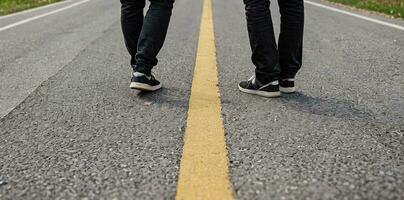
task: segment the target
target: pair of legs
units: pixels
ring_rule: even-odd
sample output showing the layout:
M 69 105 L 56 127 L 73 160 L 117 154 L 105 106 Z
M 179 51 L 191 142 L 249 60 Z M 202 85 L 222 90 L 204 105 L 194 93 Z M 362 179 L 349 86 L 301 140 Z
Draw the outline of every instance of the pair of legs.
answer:
M 158 61 L 156 57 L 163 45 L 165 39 L 173 8 L 174 0 L 150 0 L 150 6 L 145 16 L 143 13 L 145 6 L 145 0 L 121 0 L 122 7 L 121 10 L 121 22 L 126 46 L 131 56 L 131 64 L 134 70 L 134 71 L 145 74 L 149 76 L 151 75 L 151 69 L 156 65 Z
M 255 76 L 249 80 L 240 83 L 239 88 L 244 92 L 270 97 L 275 97 L 280 96 L 278 81 L 280 81 L 281 91 L 283 86 L 285 92 L 294 92 L 294 84 L 293 79 L 301 67 L 302 63 L 303 30 L 304 26 L 304 4 L 303 0 L 278 0 L 281 17 L 281 29 L 279 37 L 278 45 L 276 44 L 270 8 L 270 0 L 244 0 L 250 44 L 252 51 L 252 61 L 255 66 Z
M 269 8 L 270 4 L 270 0 L 244 0 L 246 13 L 248 31 L 252 52 L 252 61 L 256 68 L 255 72 L 258 80 L 264 83 L 266 83 L 280 79 L 293 78 L 301 67 L 302 63 L 303 28 L 304 28 L 304 5 L 303 0 L 278 0 L 281 16 L 281 27 L 277 49 L 271 16 L 271 12 Z
M 304 9 L 303 0 L 278 0 L 281 14 L 281 32 L 279 38 L 278 49 L 275 39 L 270 9 L 270 0 L 244 0 L 246 12 L 249 36 L 252 52 L 252 61 L 256 67 L 255 74 L 255 78 L 239 85 L 241 89 L 247 89 L 251 92 L 262 89 L 267 83 L 271 83 L 280 79 L 282 80 L 293 79 L 300 68 L 302 63 L 302 49 L 304 18 Z M 132 78 L 131 88 L 146 90 L 154 90 L 159 89 L 161 85 L 151 74 L 151 70 L 158 62 L 156 57 L 164 42 L 166 35 L 172 11 L 174 0 L 150 0 L 151 4 L 145 17 L 143 13 L 145 5 L 145 0 L 121 0 L 122 6 L 122 28 L 124 35 L 126 45 L 131 56 L 131 64 L 135 72 Z M 276 90 L 276 86 L 271 85 L 269 90 Z M 292 84 L 285 81 L 286 86 Z M 268 98 L 274 94 L 269 94 Z

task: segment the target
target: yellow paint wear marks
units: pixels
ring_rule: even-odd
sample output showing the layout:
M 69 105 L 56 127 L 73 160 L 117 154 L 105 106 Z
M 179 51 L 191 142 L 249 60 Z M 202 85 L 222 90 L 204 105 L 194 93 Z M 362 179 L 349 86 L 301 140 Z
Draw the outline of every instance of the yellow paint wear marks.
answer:
M 195 199 L 208 200 L 220 199 L 219 200 L 233 199 L 231 187 L 228 174 L 228 163 L 226 146 L 223 123 L 221 116 L 221 108 L 218 84 L 214 35 L 211 0 L 204 0 L 198 47 L 190 100 L 187 123 L 185 134 L 183 153 L 181 161 L 179 177 L 177 188 L 176 199 L 181 200 Z

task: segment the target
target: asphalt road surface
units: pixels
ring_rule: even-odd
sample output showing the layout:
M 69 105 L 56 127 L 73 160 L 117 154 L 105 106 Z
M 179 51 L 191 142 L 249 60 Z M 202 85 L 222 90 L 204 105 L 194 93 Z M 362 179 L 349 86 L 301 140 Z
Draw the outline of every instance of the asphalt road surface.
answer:
M 179 175 L 198 40 L 203 0 L 180 0 L 176 2 L 168 36 L 155 71 L 165 88 L 153 94 L 144 94 L 128 89 L 131 71 L 128 65 L 129 57 L 124 46 L 120 26 L 120 6 L 118 1 L 102 0 L 79 1 L 71 0 L 48 7 L 0 18 L 0 199 L 174 199 Z M 345 14 L 307 3 L 304 48 L 304 65 L 297 77 L 298 93 L 275 99 L 267 99 L 240 93 L 237 88 L 238 81 L 251 77 L 253 71 L 242 1 L 230 0 L 212 0 L 212 6 L 217 56 L 217 65 L 223 122 L 229 162 L 229 176 L 234 199 L 404 199 L 404 31 L 396 28 Z M 316 2 L 402 27 L 404 22 L 323 2 Z M 278 6 L 273 1 L 272 8 L 276 32 L 279 32 Z

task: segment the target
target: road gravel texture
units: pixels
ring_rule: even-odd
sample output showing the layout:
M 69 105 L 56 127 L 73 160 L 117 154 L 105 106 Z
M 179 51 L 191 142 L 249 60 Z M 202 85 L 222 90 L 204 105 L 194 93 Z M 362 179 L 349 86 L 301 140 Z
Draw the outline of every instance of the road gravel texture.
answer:
M 0 116 L 5 116 L 0 119 L 0 199 L 173 199 L 175 195 L 198 39 L 202 0 L 176 2 L 167 41 L 159 57 L 159 63 L 155 71 L 165 88 L 157 93 L 139 93 L 128 89 L 130 77 L 129 57 L 123 44 L 119 18 L 119 2 L 107 0 L 92 0 L 83 5 L 1 32 L 0 39 Z M 224 0 L 213 0 L 213 11 L 222 111 L 230 163 L 230 177 L 236 199 L 404 199 L 404 39 L 402 31 L 326 10 L 306 4 L 306 21 L 304 45 L 304 66 L 296 78 L 298 93 L 275 99 L 267 99 L 240 93 L 237 88 L 238 81 L 250 78 L 253 72 L 242 1 Z M 1 27 L 64 5 L 57 6 L 0 20 Z M 276 0 L 271 4 L 276 32 L 279 33 L 279 16 Z M 358 13 L 393 23 L 401 22 L 366 13 Z

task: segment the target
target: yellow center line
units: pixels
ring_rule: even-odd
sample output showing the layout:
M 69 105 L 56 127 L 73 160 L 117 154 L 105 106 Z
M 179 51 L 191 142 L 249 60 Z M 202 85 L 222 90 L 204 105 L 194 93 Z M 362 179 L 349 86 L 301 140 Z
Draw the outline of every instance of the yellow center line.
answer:
M 216 60 L 216 54 L 213 22 L 211 0 L 204 0 L 197 53 L 195 67 L 188 113 L 187 125 L 185 133 L 184 144 L 176 196 L 176 200 L 189 199 L 221 199 L 219 200 L 233 199 L 232 188 L 229 180 L 228 169 L 228 162 L 223 123 L 221 116 L 221 106 L 218 85 L 218 78 Z

